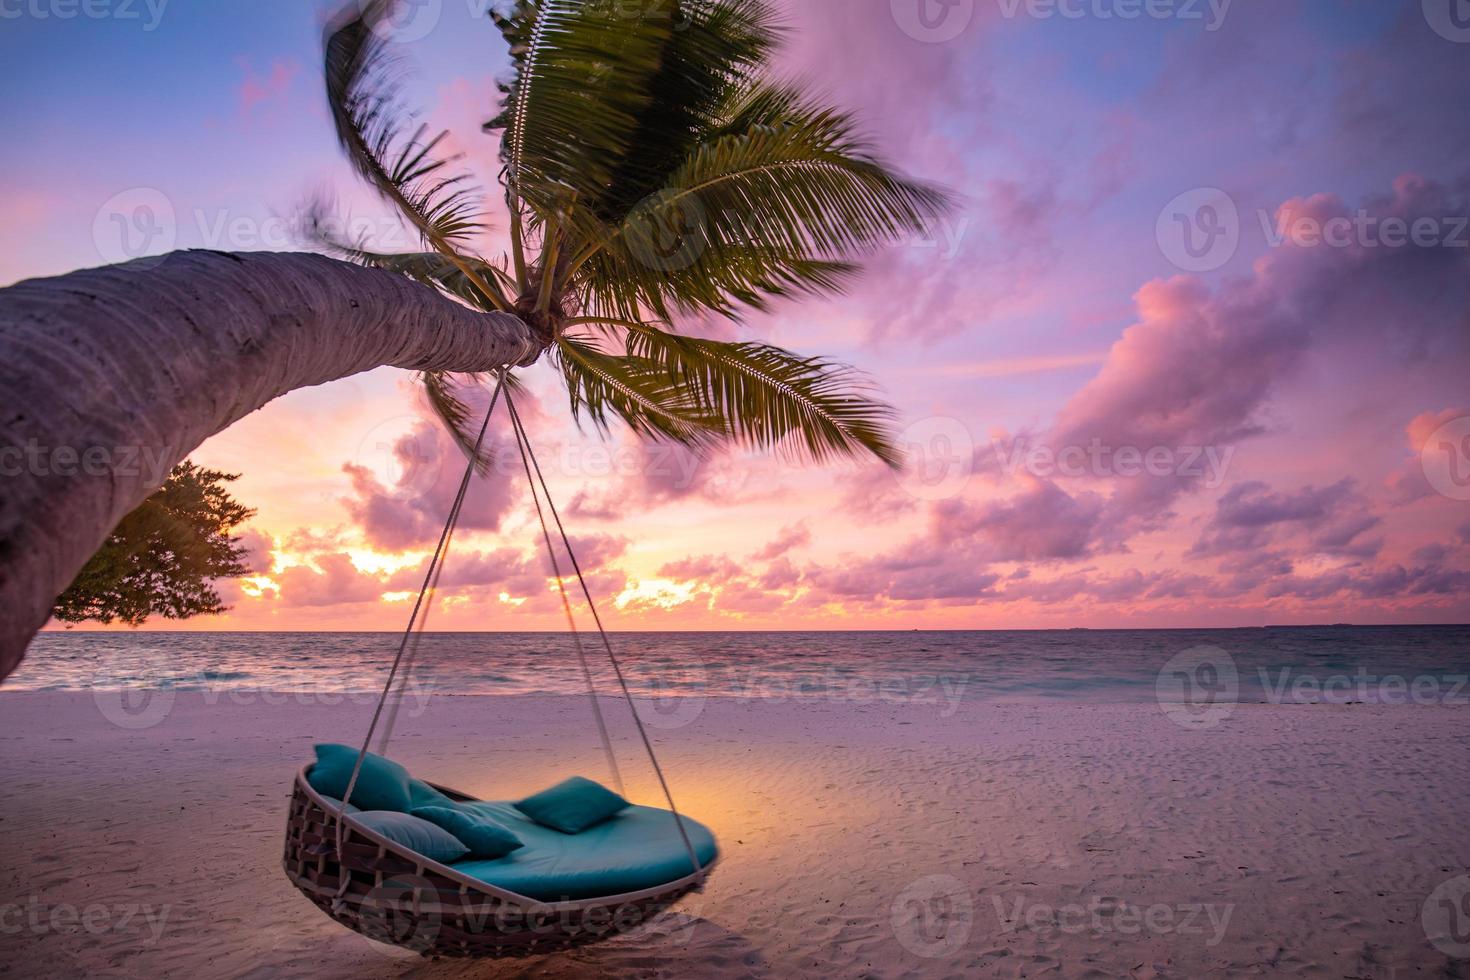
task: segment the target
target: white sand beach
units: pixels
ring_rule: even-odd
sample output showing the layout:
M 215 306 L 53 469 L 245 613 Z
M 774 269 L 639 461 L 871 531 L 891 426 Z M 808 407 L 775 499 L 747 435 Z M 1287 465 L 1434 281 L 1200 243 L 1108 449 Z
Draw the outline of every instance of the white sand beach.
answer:
M 1185 731 L 1153 705 L 858 704 L 831 700 L 708 700 L 684 727 L 654 730 L 680 806 L 717 832 L 724 858 L 706 888 L 653 927 L 579 951 L 518 962 L 431 960 L 369 941 L 332 923 L 291 888 L 279 865 L 290 778 L 317 741 L 360 738 L 369 709 L 361 704 L 265 704 L 261 698 L 179 694 L 153 726 L 129 730 L 109 722 L 90 693 L 0 694 L 6 846 L 0 859 L 0 973 L 8 977 L 760 977 L 1467 976 L 1470 964 L 1427 939 L 1423 911 L 1436 886 L 1470 872 L 1470 715 L 1458 707 L 1242 705 L 1215 730 Z M 567 697 L 443 697 L 403 717 L 393 753 L 417 774 L 488 797 L 517 797 L 573 772 L 604 777 L 586 700 Z M 632 799 L 656 803 L 656 786 L 620 731 Z

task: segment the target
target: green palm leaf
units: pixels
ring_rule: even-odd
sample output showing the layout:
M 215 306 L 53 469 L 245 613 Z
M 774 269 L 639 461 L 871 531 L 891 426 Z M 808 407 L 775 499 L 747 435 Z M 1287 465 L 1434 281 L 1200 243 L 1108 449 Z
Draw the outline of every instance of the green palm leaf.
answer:
M 398 95 L 398 69 L 383 35 L 396 0 L 368 0 L 350 5 L 327 27 L 324 39 L 326 95 L 337 135 L 351 165 L 416 228 L 428 245 L 452 258 L 481 227 L 479 198 L 466 173 L 448 171 L 453 159 L 435 155 L 447 132 L 426 139 L 427 127 L 422 124 L 413 127 Z M 480 282 L 483 292 L 496 298 L 497 308 L 509 308 L 493 283 Z
M 711 311 L 731 315 L 736 303 L 761 307 L 768 298 L 796 292 L 826 292 L 838 289 L 853 270 L 850 259 L 928 228 L 950 205 L 940 189 L 901 177 L 868 152 L 847 114 L 802 103 L 793 92 L 758 85 L 743 92 L 728 110 L 731 122 L 713 138 L 698 144 L 670 177 L 668 183 L 609 236 L 588 249 L 578 285 L 588 294 L 587 305 L 627 318 L 639 304 L 668 320 L 670 311 Z M 665 253 L 648 248 L 649 241 L 664 243 Z
M 657 71 L 662 47 L 675 25 L 662 4 L 583 3 L 579 0 L 520 0 L 507 12 L 489 12 L 509 44 L 516 75 L 504 91 L 503 112 L 484 126 L 488 130 L 502 130 L 502 155 L 509 187 L 544 217 L 556 211 L 569 196 L 591 199 L 610 184 L 615 169 L 637 129 L 639 114 L 647 104 L 646 80 Z
M 466 457 L 473 460 L 477 472 L 483 475 L 488 473 L 493 460 L 493 453 L 484 446 L 476 449 L 481 420 L 476 418 L 469 407 L 459 395 L 454 378 L 446 372 L 420 372 L 418 376 L 424 387 L 428 403 L 444 425 Z
M 341 238 L 335 230 L 343 225 L 330 219 L 324 201 L 310 201 L 303 210 L 302 227 L 306 239 L 331 254 L 361 265 L 392 271 L 456 297 L 475 308 L 487 311 L 496 311 L 495 299 L 485 294 L 475 281 L 497 281 L 506 286 L 513 285 L 505 272 L 498 267 L 481 259 L 459 253 L 449 256 L 439 252 L 393 253 L 372 250 L 364 240 L 354 243 Z M 473 281 L 467 271 L 476 277 Z
M 821 358 L 800 356 L 772 345 L 744 342 L 732 343 L 677 336 L 646 325 L 628 330 L 628 355 L 657 364 L 692 404 L 722 421 L 725 436 L 750 449 L 800 450 L 802 455 L 819 462 L 838 457 L 855 457 L 870 453 L 896 469 L 903 459 L 890 430 L 896 413 L 890 406 L 867 395 L 869 384 L 852 369 Z
M 693 447 L 705 447 L 718 440 L 722 421 L 706 412 L 656 361 L 632 355 L 621 357 L 608 354 L 586 340 L 562 336 L 556 342 L 557 353 L 569 394 L 573 416 L 580 421 L 584 416 L 605 433 L 609 427 L 609 416 L 619 417 L 640 437 L 666 440 Z

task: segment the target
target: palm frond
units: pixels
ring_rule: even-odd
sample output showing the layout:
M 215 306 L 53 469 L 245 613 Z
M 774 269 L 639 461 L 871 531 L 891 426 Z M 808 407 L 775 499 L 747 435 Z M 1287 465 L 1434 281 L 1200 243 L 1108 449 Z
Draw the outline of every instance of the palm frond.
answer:
M 586 252 L 578 284 L 605 307 L 626 312 L 638 303 L 666 318 L 671 310 L 731 313 L 734 303 L 760 306 L 768 298 L 798 291 L 825 292 L 839 288 L 852 269 L 850 260 L 929 228 L 951 205 L 941 189 L 901 176 L 871 154 L 846 114 L 803 102 L 796 94 L 779 88 L 754 86 L 726 109 L 730 120 L 741 120 L 745 129 L 720 128 L 719 134 L 695 147 L 662 190 L 645 202 L 610 236 Z M 648 248 L 649 239 L 683 249 L 670 261 Z
M 429 246 L 452 257 L 482 226 L 478 192 L 469 184 L 469 174 L 449 169 L 454 160 L 436 154 L 447 132 L 428 137 L 426 124 L 414 124 L 399 95 L 399 68 L 385 39 L 385 26 L 397 0 L 353 0 L 327 27 L 324 38 L 324 58 L 327 101 L 338 138 L 353 168 L 419 232 Z M 503 310 L 507 306 L 494 283 L 480 284 Z
M 891 407 L 867 394 L 871 386 L 852 369 L 821 358 L 800 356 L 776 346 L 749 342 L 729 343 L 675 335 L 646 324 L 627 332 L 628 355 L 657 365 L 679 390 L 684 402 L 722 421 L 726 436 L 746 448 L 785 450 L 821 463 L 836 457 L 855 457 L 870 454 L 896 469 L 903 460 L 890 428 L 896 414 Z
M 572 414 L 580 422 L 585 416 L 600 432 L 608 432 L 610 416 L 621 418 L 639 437 L 665 440 L 692 447 L 706 447 L 716 442 L 721 432 L 721 422 L 688 397 L 688 393 L 657 363 L 644 357 L 611 355 L 584 339 L 561 336 L 556 341 L 557 356 L 569 394 Z
M 392 271 L 456 297 L 475 308 L 487 311 L 498 310 L 494 298 L 486 295 L 466 273 L 466 267 L 478 279 L 510 285 L 510 280 L 502 269 L 479 258 L 461 254 L 450 257 L 438 252 L 395 253 L 378 251 L 369 247 L 366 241 L 350 242 L 335 231 L 341 224 L 329 220 L 322 202 L 309 202 L 302 214 L 302 226 L 305 239 L 330 254 L 360 265 Z
M 431 408 L 448 430 L 456 443 L 467 458 L 473 460 L 476 471 L 483 475 L 488 473 L 493 460 L 493 452 L 482 444 L 477 451 L 476 445 L 483 420 L 476 417 L 470 408 L 459 395 L 454 377 L 445 372 L 420 372 L 418 376 L 424 387 L 427 400 Z
M 643 82 L 648 101 L 639 114 L 637 127 L 614 171 L 611 183 L 591 206 L 602 221 L 618 224 L 649 195 L 659 191 L 711 128 L 720 124 L 731 88 L 760 68 L 770 57 L 780 37 L 770 5 L 763 0 L 662 0 L 662 6 L 675 21 L 675 29 L 662 40 L 658 69 Z
M 509 45 L 515 76 L 504 90 L 502 113 L 484 125 L 487 131 L 502 130 L 502 156 L 506 169 L 505 179 L 512 191 L 543 216 L 553 213 L 570 197 L 593 199 L 608 185 L 637 128 L 640 113 L 647 104 L 646 81 L 658 68 L 660 52 L 675 26 L 664 3 L 632 4 L 562 0 L 519 0 L 507 11 L 489 11 Z

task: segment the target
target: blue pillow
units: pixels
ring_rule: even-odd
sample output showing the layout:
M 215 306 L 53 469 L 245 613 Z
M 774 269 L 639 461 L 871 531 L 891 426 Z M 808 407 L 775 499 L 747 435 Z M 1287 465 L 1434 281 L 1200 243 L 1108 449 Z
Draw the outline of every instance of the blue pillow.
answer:
M 493 859 L 503 857 L 524 845 L 513 833 L 481 815 L 446 807 L 430 806 L 413 809 L 413 816 L 426 820 L 449 832 L 469 848 L 470 856 L 477 859 Z
M 323 798 L 327 806 L 328 811 L 334 813 L 339 809 L 343 809 L 346 814 L 354 814 L 360 812 L 360 808 L 351 804 L 347 804 L 343 807 L 340 799 L 327 795 L 323 794 Z
M 451 799 L 424 781 L 411 777 L 409 784 L 410 805 L 407 809 L 410 813 L 419 808 L 428 807 L 450 807 L 454 805 Z
M 410 809 L 411 801 L 408 772 L 404 767 L 376 754 L 368 753 L 365 757 L 350 802 L 364 810 L 389 810 L 405 812 Z M 317 762 L 308 773 L 308 782 L 317 792 L 340 799 L 344 798 L 359 750 L 342 744 L 317 744 L 315 748 Z
M 548 789 L 513 804 L 520 811 L 536 823 L 569 834 L 575 834 L 610 818 L 631 805 L 628 801 L 592 780 L 578 776 L 574 776 Z
M 430 822 L 406 813 L 391 811 L 364 811 L 354 816 L 356 820 L 366 827 L 428 859 L 444 863 L 456 861 L 468 855 L 470 850 L 452 834 Z

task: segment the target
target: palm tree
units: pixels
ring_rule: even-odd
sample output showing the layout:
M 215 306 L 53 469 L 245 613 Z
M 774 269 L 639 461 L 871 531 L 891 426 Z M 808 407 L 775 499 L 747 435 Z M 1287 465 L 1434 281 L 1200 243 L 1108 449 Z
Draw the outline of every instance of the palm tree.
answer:
M 678 315 L 738 316 L 782 297 L 837 291 L 869 250 L 921 230 L 948 206 L 941 190 L 896 174 L 868 152 L 850 117 L 769 76 L 778 31 L 766 0 L 524 0 L 492 18 L 509 44 L 514 67 L 501 112 L 485 129 L 499 133 L 510 253 L 494 261 L 469 251 L 481 220 L 474 190 L 403 107 L 390 29 L 396 0 L 353 0 L 325 32 L 326 89 L 337 135 L 355 169 L 414 227 L 424 251 L 390 255 L 317 229 L 320 242 L 353 264 L 308 254 L 190 252 L 22 283 L 0 291 L 0 505 L 0 680 L 13 670 L 56 599 L 120 520 L 203 440 L 282 393 L 387 364 L 420 371 L 431 402 L 469 452 L 468 417 L 459 386 L 503 365 L 529 366 L 548 351 L 566 383 L 574 416 L 604 430 L 618 418 L 640 436 L 702 448 L 724 443 L 815 459 L 870 455 L 897 466 L 888 409 L 849 368 L 765 344 L 719 342 L 674 332 Z M 56 452 L 101 447 L 110 455 L 100 470 L 57 465 Z
M 0 291 L 0 680 L 13 671 L 55 602 L 123 518 L 163 483 L 174 466 L 204 440 L 283 393 L 386 365 L 416 370 L 476 371 L 533 358 L 539 348 L 526 325 L 511 315 L 478 313 L 397 275 L 310 253 L 232 253 L 189 251 L 15 284 Z
M 398 272 L 482 310 L 512 313 L 526 323 L 561 371 L 574 416 L 604 430 L 615 416 L 641 436 L 701 447 L 722 442 L 814 458 L 872 455 L 895 467 L 900 459 L 887 429 L 891 413 L 847 367 L 761 343 L 728 343 L 677 334 L 671 327 L 677 314 L 738 315 L 784 296 L 835 291 L 856 271 L 853 259 L 876 246 L 920 231 L 948 205 L 943 192 L 885 168 L 856 135 L 852 118 L 769 76 L 778 31 L 767 0 L 658 0 L 633 4 L 596 0 L 521 0 L 493 18 L 510 47 L 514 70 L 500 114 L 484 128 L 499 133 L 510 252 L 498 264 L 467 251 L 480 224 L 476 193 L 438 150 L 447 133 L 430 138 L 400 109 L 399 68 L 388 40 L 394 0 L 353 3 L 326 34 L 326 88 L 339 140 L 354 167 L 423 236 L 426 252 L 390 255 L 320 233 L 321 244 L 349 260 Z M 424 373 L 430 402 L 469 451 L 474 430 L 453 379 L 442 372 Z

